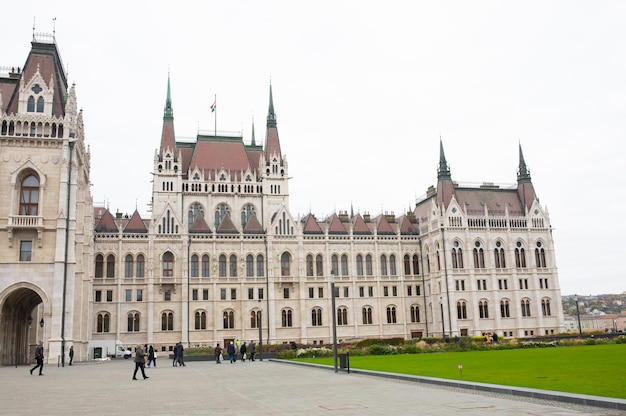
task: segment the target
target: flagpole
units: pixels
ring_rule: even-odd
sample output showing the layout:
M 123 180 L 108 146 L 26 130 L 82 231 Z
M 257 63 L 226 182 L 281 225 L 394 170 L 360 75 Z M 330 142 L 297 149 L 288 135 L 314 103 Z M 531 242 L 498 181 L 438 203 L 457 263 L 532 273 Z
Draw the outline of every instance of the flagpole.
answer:
M 216 93 L 214 96 L 214 117 L 215 115 L 214 122 L 214 134 L 216 138 L 217 136 L 217 117 L 216 100 Z

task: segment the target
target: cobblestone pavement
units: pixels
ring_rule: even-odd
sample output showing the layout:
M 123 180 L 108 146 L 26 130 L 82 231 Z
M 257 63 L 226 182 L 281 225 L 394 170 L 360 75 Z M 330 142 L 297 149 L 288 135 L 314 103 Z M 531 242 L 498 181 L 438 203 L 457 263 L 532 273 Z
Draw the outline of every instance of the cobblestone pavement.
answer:
M 412 415 L 419 414 L 508 415 L 622 415 L 626 413 L 615 410 L 524 398 L 514 398 L 501 394 L 479 394 L 456 388 L 435 387 L 421 383 L 342 372 L 336 374 L 332 370 L 273 362 L 268 360 L 242 363 L 187 362 L 185 367 L 172 367 L 170 360 L 160 358 L 157 368 L 145 369 L 149 379 L 131 380 L 135 364 L 130 360 L 121 359 L 99 363 L 79 363 L 61 368 L 49 365 L 44 368 L 44 376 L 29 375 L 29 367 L 0 367 L 0 415 L 160 415 L 321 415 Z

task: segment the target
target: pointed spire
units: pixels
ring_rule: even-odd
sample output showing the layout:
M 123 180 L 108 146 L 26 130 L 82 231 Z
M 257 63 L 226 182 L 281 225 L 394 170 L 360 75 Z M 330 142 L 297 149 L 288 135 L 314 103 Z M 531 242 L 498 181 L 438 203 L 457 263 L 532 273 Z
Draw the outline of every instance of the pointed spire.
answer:
M 530 173 L 525 163 L 521 145 L 521 142 L 519 145 L 519 165 L 517 178 L 519 182 L 521 180 L 526 180 L 530 181 L 531 180 Z
M 274 109 L 273 101 L 272 86 L 270 82 L 269 104 L 267 119 L 267 127 L 275 127 L 277 126 L 276 117 Z
M 255 139 L 255 134 L 254 121 L 254 117 L 252 120 L 252 127 L 251 132 L 252 130 L 251 144 L 252 146 L 256 146 Z
M 167 118 L 173 118 L 173 110 L 171 101 L 170 82 L 170 73 L 168 69 L 167 95 L 166 98 L 166 102 L 164 110 L 164 119 Z
M 438 179 L 451 179 L 451 175 L 449 167 L 447 163 L 441 138 L 440 136 L 440 158 L 438 170 Z

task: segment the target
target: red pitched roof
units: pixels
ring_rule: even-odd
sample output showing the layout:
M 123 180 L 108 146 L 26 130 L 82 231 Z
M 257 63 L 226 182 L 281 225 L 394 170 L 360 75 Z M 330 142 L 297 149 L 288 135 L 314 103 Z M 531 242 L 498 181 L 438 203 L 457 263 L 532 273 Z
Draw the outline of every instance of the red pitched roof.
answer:
M 191 233 L 211 233 L 211 229 L 210 228 L 206 222 L 203 215 L 198 215 L 196 218 L 189 231 Z
M 309 214 L 301 221 L 305 224 L 303 228 L 303 233 L 306 234 L 324 234 L 323 230 L 321 228 L 312 214 Z
M 264 231 L 261 225 L 256 216 L 257 215 L 252 215 L 249 219 L 244 229 L 244 233 L 249 234 L 260 234 L 264 233 Z
M 126 225 L 124 229 L 124 233 L 147 233 L 148 229 L 141 218 L 137 210 L 136 209 L 132 216 Z
M 232 175 L 234 175 L 233 180 L 237 181 L 241 180 L 240 173 L 250 168 L 247 154 L 241 137 L 215 137 L 199 136 L 189 163 L 183 162 L 183 167 L 188 166 L 193 170 L 197 167 L 202 170 L 209 179 L 215 179 L 215 173 L 223 168 Z
M 239 232 L 232 221 L 230 217 L 231 216 L 225 215 L 224 218 L 221 223 L 217 229 L 218 234 L 219 233 L 223 233 L 234 234 L 239 233 Z
M 392 226 L 390 225 L 385 216 L 386 215 L 381 215 L 374 220 L 377 222 L 378 227 L 377 228 L 377 234 L 382 235 L 395 235 L 396 233 Z
M 352 218 L 353 226 L 353 234 L 367 235 L 371 235 L 371 231 L 360 214 L 357 214 L 356 216 Z
M 21 76 L 25 83 L 30 82 L 38 69 L 47 87 L 52 79 L 54 89 L 53 104 L 53 116 L 59 117 L 63 117 L 65 112 L 65 105 L 67 90 L 67 83 L 64 71 L 57 48 L 55 43 L 46 43 L 32 42 L 32 47 L 26 62 L 22 71 Z M 15 84 L 15 89 L 12 95 L 6 95 L 3 89 L 3 99 L 4 105 L 8 114 L 17 114 L 19 98 L 17 92 L 17 84 Z
M 415 220 L 415 224 L 412 219 L 407 216 L 402 216 L 398 218 L 398 222 L 400 225 L 400 233 L 403 235 L 418 235 L 418 226 Z
M 119 231 L 112 215 L 108 209 L 103 213 L 95 228 L 95 232 L 117 232 Z
M 328 217 L 327 222 L 329 225 L 328 229 L 329 234 L 348 234 L 348 232 L 338 216 L 334 214 L 329 218 Z

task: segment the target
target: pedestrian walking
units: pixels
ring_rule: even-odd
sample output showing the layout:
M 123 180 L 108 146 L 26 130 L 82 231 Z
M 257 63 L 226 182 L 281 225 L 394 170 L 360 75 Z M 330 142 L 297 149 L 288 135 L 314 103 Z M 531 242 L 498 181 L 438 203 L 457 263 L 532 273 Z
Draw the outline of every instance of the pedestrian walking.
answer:
M 184 359 L 184 347 L 181 340 L 175 345 L 174 349 L 175 357 L 175 361 L 174 363 L 180 366 L 185 366 Z
M 176 344 L 173 350 L 173 360 L 172 365 L 175 366 L 177 365 L 178 361 L 178 344 Z
M 242 362 L 245 362 L 247 357 L 247 351 L 246 342 L 244 341 L 240 348 L 240 351 Z
M 152 363 L 154 367 L 157 367 L 156 363 L 156 359 L 157 357 L 156 352 L 151 344 L 148 350 L 148 356 L 147 367 L 149 368 L 151 364 Z
M 38 367 L 39 369 L 39 376 L 43 376 L 44 374 L 42 373 L 44 360 L 44 354 L 43 341 L 39 341 L 39 345 L 37 345 L 35 352 L 36 366 L 31 369 L 30 368 L 30 373 L 32 376 L 34 369 L 35 371 Z
M 219 343 L 218 343 L 214 351 L 216 362 L 218 364 L 220 364 L 222 360 L 222 348 L 221 348 Z
M 135 355 L 135 360 L 134 358 L 135 365 L 135 369 L 133 375 L 133 380 L 137 380 L 136 375 L 138 370 L 140 369 L 144 380 L 149 378 L 145 373 L 145 355 L 144 351 L 141 346 L 142 345 L 138 345 L 136 346 Z
M 249 355 L 250 361 L 255 361 L 256 349 L 256 343 L 252 340 L 249 345 Z
M 70 346 L 69 353 L 69 366 L 71 366 L 73 362 L 74 352 L 73 346 Z
M 229 359 L 231 364 L 235 362 L 235 356 L 236 350 L 233 341 L 230 341 L 230 342 L 227 348 L 227 352 L 229 356 Z

